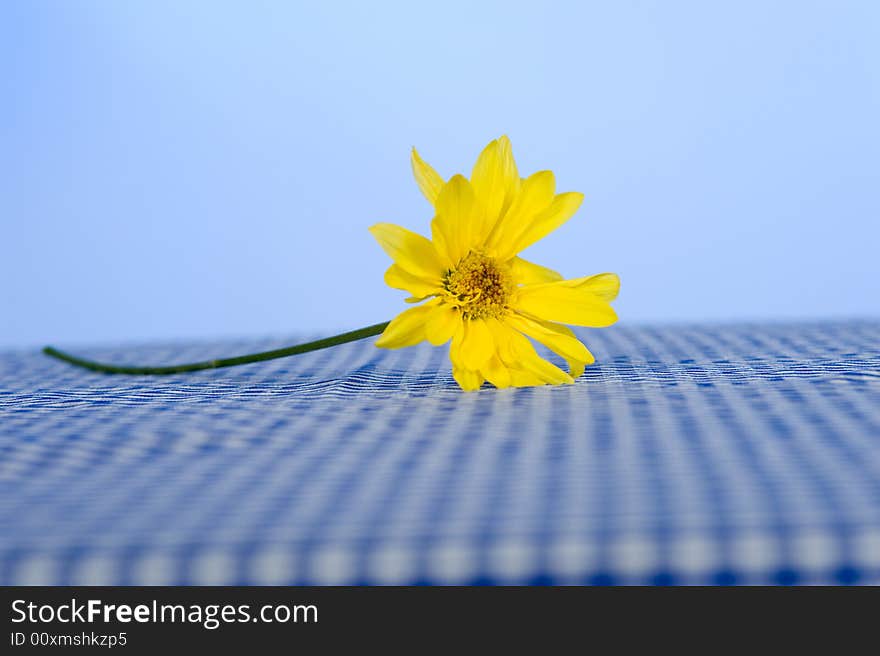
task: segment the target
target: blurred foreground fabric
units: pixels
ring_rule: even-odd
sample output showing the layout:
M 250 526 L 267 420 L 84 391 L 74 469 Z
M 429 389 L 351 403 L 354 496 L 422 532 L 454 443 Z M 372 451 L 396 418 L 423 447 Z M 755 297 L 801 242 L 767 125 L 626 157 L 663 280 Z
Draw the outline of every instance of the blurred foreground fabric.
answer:
M 33 351 L 0 354 L 0 584 L 513 584 L 528 583 L 597 584 L 880 583 L 880 321 L 835 322 L 626 327 L 580 332 L 599 360 L 572 386 L 462 393 L 453 382 L 444 349 L 379 350 L 368 340 L 297 357 L 228 369 L 165 377 L 106 376 L 74 368 Z M 219 357 L 295 343 L 299 339 L 75 349 L 81 354 L 118 363 L 169 363 Z

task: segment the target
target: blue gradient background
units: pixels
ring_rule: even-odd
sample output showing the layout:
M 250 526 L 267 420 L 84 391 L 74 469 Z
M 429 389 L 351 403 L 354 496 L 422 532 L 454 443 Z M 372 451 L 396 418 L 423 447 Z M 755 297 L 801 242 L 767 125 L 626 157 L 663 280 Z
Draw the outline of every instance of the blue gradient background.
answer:
M 402 294 L 384 287 L 381 277 L 388 261 L 366 230 L 375 221 L 391 221 L 425 232 L 432 214 L 411 179 L 408 150 L 413 144 L 443 175 L 468 171 L 485 142 L 509 133 L 522 172 L 552 167 L 562 190 L 585 191 L 586 201 L 574 219 L 527 254 L 572 276 L 611 270 L 622 275 L 619 313 L 625 322 L 877 315 L 880 308 L 880 2 L 312 3 L 5 1 L 0 4 L 0 346 L 335 331 L 387 319 L 402 308 Z

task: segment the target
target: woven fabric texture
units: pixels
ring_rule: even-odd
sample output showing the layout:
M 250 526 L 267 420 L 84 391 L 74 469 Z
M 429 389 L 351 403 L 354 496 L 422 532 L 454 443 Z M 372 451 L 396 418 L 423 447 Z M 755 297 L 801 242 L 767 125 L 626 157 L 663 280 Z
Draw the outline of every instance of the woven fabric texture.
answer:
M 394 352 L 376 349 L 372 339 L 283 360 L 169 377 L 108 376 L 80 370 L 32 351 L 0 354 L 0 584 L 163 584 L 880 583 L 880 321 L 833 322 L 613 328 L 580 332 L 599 360 L 572 386 L 461 392 L 452 379 L 445 350 L 419 346 Z M 226 356 L 288 344 L 297 340 L 150 345 L 83 350 L 82 354 L 117 363 L 161 364 Z

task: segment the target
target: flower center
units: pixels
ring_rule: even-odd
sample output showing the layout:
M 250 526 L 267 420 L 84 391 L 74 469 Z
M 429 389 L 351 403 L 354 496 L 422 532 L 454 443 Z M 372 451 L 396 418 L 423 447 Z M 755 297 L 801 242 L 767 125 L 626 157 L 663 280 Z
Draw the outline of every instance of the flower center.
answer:
M 448 272 L 443 285 L 451 297 L 450 301 L 460 308 L 464 319 L 480 319 L 499 316 L 506 310 L 508 299 L 515 286 L 509 267 L 479 252 L 471 251 L 461 260 L 456 268 Z

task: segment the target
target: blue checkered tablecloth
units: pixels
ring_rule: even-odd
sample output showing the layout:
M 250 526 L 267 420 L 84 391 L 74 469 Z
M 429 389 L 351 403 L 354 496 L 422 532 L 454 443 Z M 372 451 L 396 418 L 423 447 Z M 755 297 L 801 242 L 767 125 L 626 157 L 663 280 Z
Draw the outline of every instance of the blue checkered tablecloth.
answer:
M 880 583 L 880 321 L 612 328 L 581 333 L 600 361 L 572 386 L 463 393 L 454 385 L 445 350 L 426 347 L 384 352 L 368 340 L 302 356 L 236 368 L 167 377 L 109 376 L 82 371 L 32 351 L 0 354 L 0 584 L 802 583 Z M 121 363 L 166 363 L 210 358 L 284 345 L 296 340 L 272 340 L 84 349 L 85 355 Z

